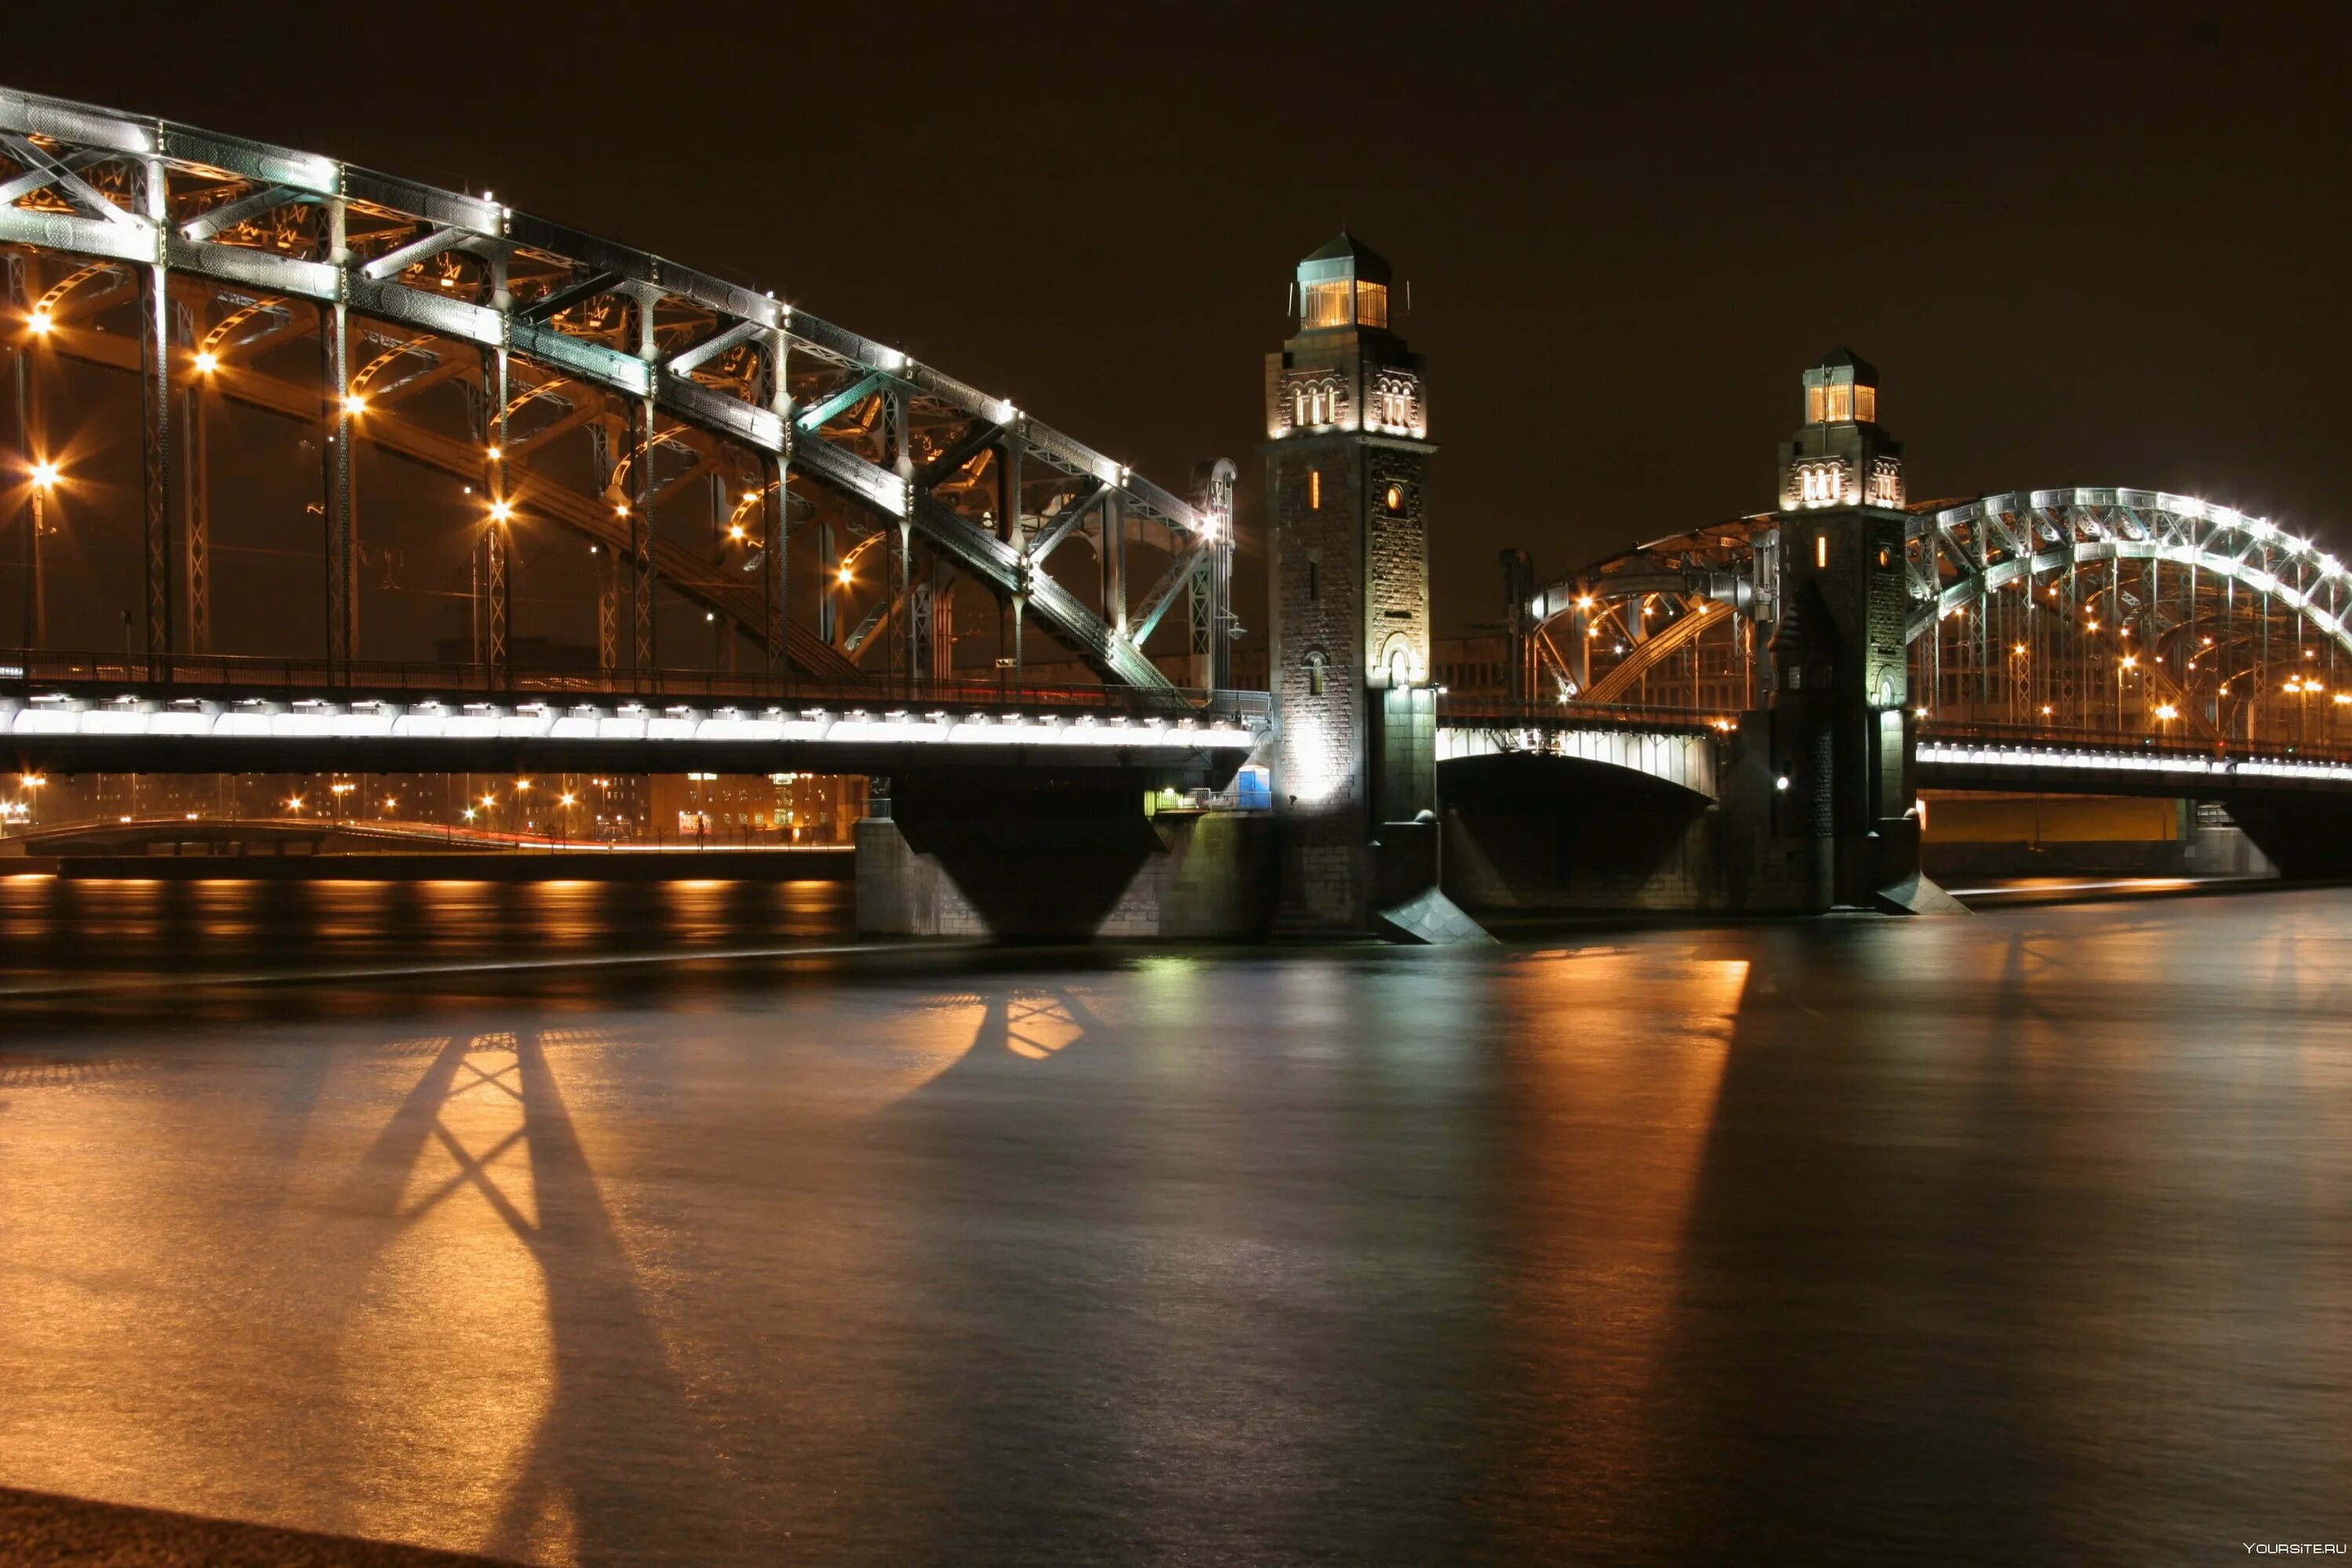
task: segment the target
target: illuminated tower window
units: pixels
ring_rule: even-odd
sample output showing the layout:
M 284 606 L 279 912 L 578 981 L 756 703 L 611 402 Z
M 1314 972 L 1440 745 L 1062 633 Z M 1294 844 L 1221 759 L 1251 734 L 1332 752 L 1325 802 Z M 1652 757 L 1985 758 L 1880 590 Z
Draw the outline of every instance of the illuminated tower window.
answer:
M 1853 416 L 1858 422 L 1875 423 L 1875 387 L 1857 383 L 1853 389 Z
M 1357 321 L 1359 325 L 1385 329 L 1389 323 L 1388 293 L 1386 286 L 1377 283 L 1360 281 L 1357 286 Z
M 1308 501 L 1309 510 L 1321 510 L 1321 489 L 1319 469 L 1309 469 Z
M 1818 384 L 1806 387 L 1807 412 L 1806 416 L 1808 424 L 1820 424 L 1825 421 L 1825 389 Z
M 1302 326 L 1310 329 L 1339 327 L 1350 324 L 1349 295 L 1352 282 L 1345 278 L 1337 280 L 1310 282 L 1304 285 Z
M 1843 423 L 1852 419 L 1852 385 L 1845 384 L 1833 384 L 1823 389 L 1826 395 L 1826 423 Z

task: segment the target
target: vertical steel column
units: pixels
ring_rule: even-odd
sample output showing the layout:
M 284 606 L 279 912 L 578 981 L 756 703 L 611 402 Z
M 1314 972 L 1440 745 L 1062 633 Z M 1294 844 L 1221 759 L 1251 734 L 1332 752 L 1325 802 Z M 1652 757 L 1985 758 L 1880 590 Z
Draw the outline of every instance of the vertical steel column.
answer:
M 909 696 L 913 689 L 913 587 L 911 563 L 911 518 L 902 514 L 897 531 L 897 548 L 889 563 L 890 672 Z M 882 393 L 881 409 L 887 453 L 898 478 L 910 488 L 907 500 L 911 507 L 911 483 L 914 477 L 902 393 L 894 385 Z
M 502 342 L 485 355 L 484 486 L 488 510 L 483 524 L 486 574 L 488 581 L 487 662 L 493 685 L 511 683 L 511 499 L 508 493 L 506 454 L 508 437 L 507 412 L 510 397 L 510 363 L 508 347 Z
M 1023 462 L 1024 444 L 1016 423 L 1007 430 L 1000 450 L 997 536 L 1018 555 L 1025 546 L 1023 521 Z M 1007 640 L 1007 618 L 1012 610 L 1013 595 L 1000 595 L 997 599 L 999 612 L 996 631 L 996 656 L 1001 668 L 1005 657 L 1004 647 Z
M 788 372 L 788 334 L 780 328 L 772 332 L 769 359 L 771 379 L 770 405 L 780 423 L 781 445 L 767 471 L 768 487 L 763 533 L 765 543 L 762 575 L 763 636 L 767 674 L 780 678 L 787 673 L 786 551 L 789 529 L 789 502 L 787 488 L 794 430 Z
M 654 403 L 648 398 L 640 400 L 632 410 L 630 472 L 630 579 L 629 596 L 634 631 L 632 670 L 641 678 L 652 673 L 656 654 L 653 491 L 650 478 L 655 416 Z
M 1238 471 L 1229 460 L 1220 459 L 1212 470 L 1210 523 L 1213 532 L 1210 548 L 1210 601 L 1211 643 L 1208 664 L 1208 686 L 1214 690 L 1230 689 L 1233 683 L 1231 667 L 1235 628 L 1231 602 L 1234 534 L 1234 490 Z
M 169 278 L 163 260 L 163 237 L 168 230 L 168 180 L 160 158 L 144 160 L 142 184 L 146 214 L 158 237 L 155 259 L 146 270 L 142 344 L 143 513 L 143 569 L 146 604 L 146 649 L 152 675 L 169 679 L 169 658 L 173 649 L 172 524 L 176 500 L 172 405 Z
M 606 557 L 605 580 L 598 596 L 598 668 L 601 675 L 610 678 L 618 669 L 619 604 L 621 594 L 620 573 L 620 551 L 604 552 Z
M 637 339 L 636 354 L 645 367 L 646 391 L 636 410 L 636 438 L 632 448 L 631 559 L 631 601 L 635 637 L 633 670 L 642 679 L 655 668 L 656 651 L 655 539 L 652 474 L 658 373 L 656 310 L 656 297 L 647 289 L 633 295 Z
M 21 605 L 19 640 L 26 648 L 38 648 L 40 641 L 35 580 L 39 520 L 38 488 L 26 483 L 19 518 L 20 531 Z M 36 385 L 29 363 L 34 345 L 28 329 L 25 330 L 13 348 L 16 450 L 27 463 L 44 455 L 35 451 L 34 441 L 37 423 L 30 409 Z M 30 302 L 25 258 L 11 256 L 5 258 L 10 303 L 22 311 Z
M 206 378 L 198 373 L 185 383 L 181 447 L 185 457 L 182 470 L 184 531 L 183 549 L 184 587 L 187 618 L 186 649 L 194 655 L 210 652 L 209 543 L 209 504 Z
M 1105 498 L 1103 518 L 1108 583 L 1105 618 L 1118 637 L 1125 641 L 1129 634 L 1129 606 L 1126 547 L 1126 525 L 1122 493 L 1113 492 Z
M 838 647 L 838 626 L 837 599 L 842 587 L 835 528 L 830 517 L 821 514 L 816 523 L 816 552 L 819 575 L 818 620 L 817 633 L 820 639 L 829 647 Z
M 352 500 L 352 444 L 356 427 L 351 405 L 346 214 L 339 193 L 324 205 L 329 227 L 329 258 L 335 270 L 336 299 L 321 308 L 321 331 L 328 403 L 323 504 L 327 581 L 328 658 L 331 679 L 348 679 L 349 665 L 356 654 L 358 565 Z
M 1196 562 L 1187 579 L 1188 614 L 1188 676 L 1194 685 L 1204 688 L 1213 685 L 1209 670 L 1212 651 L 1213 615 L 1211 583 L 1211 562 L 1204 552 Z
M 911 569 L 911 521 L 901 517 L 897 527 L 894 549 L 886 547 L 889 570 L 890 659 L 893 680 L 905 695 L 911 695 L 913 687 L 911 622 L 913 618 Z

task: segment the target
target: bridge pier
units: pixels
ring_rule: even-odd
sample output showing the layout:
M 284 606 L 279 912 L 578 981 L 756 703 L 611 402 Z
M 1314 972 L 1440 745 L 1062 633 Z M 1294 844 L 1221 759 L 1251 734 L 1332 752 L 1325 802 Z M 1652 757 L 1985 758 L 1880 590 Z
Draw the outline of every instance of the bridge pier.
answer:
M 1265 813 L 1174 808 L 1146 815 L 1150 783 L 1141 774 L 1118 773 L 1103 780 L 929 773 L 898 780 L 887 816 L 868 816 L 856 828 L 856 916 L 860 934 L 1075 942 L 1096 939 L 1250 940 L 1263 935 L 1272 921 L 1274 888 L 1273 822 Z

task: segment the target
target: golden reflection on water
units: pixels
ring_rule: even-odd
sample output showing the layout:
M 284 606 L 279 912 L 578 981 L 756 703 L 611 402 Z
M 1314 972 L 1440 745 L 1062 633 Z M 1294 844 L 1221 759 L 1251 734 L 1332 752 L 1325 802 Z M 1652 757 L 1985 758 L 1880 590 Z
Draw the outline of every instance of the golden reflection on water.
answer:
M 1515 1524 L 1530 1532 L 1517 1544 L 1532 1552 L 1564 1521 L 1622 1540 L 1628 1499 L 1663 1458 L 1645 1415 L 1668 1348 L 1682 1284 L 1685 1240 L 1750 963 L 1645 948 L 1540 954 L 1508 966 L 1503 996 L 1512 1116 L 1525 1130 L 1507 1142 L 1511 1157 L 1499 1199 L 1511 1264 L 1500 1341 L 1519 1357 L 1504 1380 L 1542 1408 L 1537 1424 L 1551 1428 L 1543 1465 L 1531 1468 L 1527 1491 L 1497 1508 L 1507 1540 Z

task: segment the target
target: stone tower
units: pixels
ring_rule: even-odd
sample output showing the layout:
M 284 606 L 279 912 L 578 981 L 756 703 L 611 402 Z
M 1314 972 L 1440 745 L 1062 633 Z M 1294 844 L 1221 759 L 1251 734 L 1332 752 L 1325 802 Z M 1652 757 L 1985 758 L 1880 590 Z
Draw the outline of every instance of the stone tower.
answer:
M 1811 840 L 1812 903 L 1869 905 L 1880 891 L 1916 877 L 1917 833 L 1912 786 L 1913 721 L 1907 688 L 1906 623 L 1911 605 L 1906 571 L 1902 449 L 1878 423 L 1878 376 L 1867 363 L 1842 348 L 1802 373 L 1803 424 L 1780 450 L 1780 510 L 1769 597 L 1775 607 L 1766 678 L 1770 683 L 1775 831 L 1780 837 Z
M 1375 929 L 1380 912 L 1434 887 L 1436 877 L 1435 777 L 1425 498 L 1428 419 L 1423 363 L 1391 329 L 1392 277 L 1386 260 L 1344 232 L 1297 266 L 1295 333 L 1265 362 L 1268 502 L 1273 537 L 1271 681 L 1278 710 L 1271 783 L 1282 827 L 1282 928 L 1300 931 L 1361 932 Z

